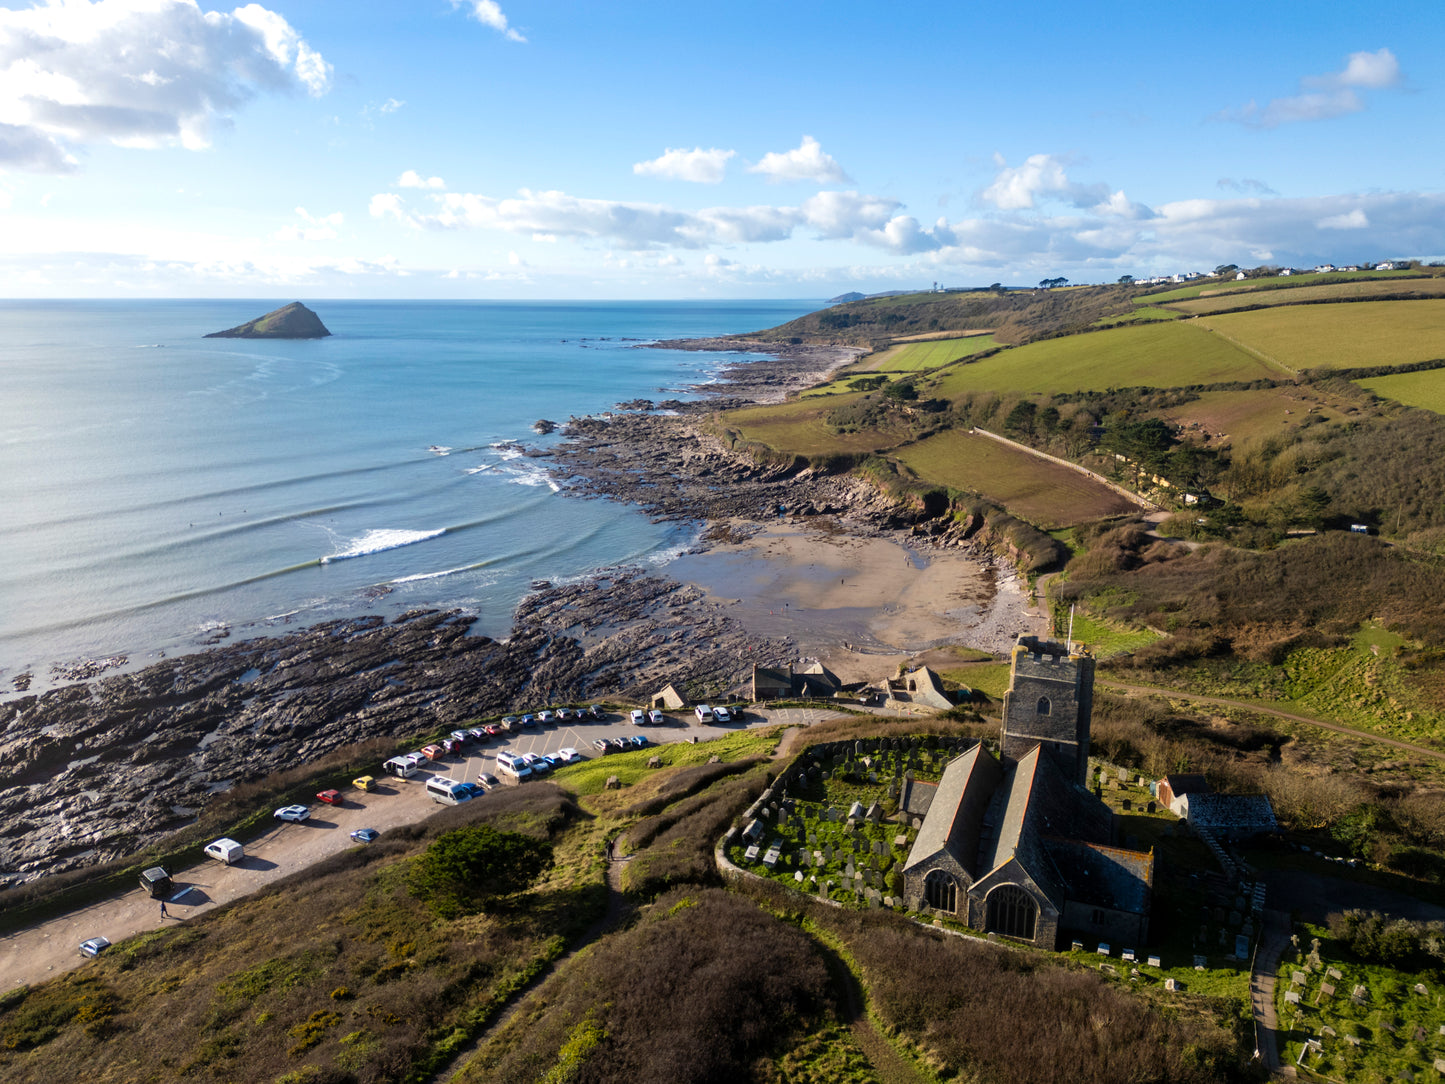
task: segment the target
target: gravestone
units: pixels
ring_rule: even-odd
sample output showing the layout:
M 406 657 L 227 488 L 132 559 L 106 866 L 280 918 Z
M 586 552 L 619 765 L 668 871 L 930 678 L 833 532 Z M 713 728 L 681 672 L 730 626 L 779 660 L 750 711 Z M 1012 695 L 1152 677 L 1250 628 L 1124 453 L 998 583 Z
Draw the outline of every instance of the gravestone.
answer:
M 1206 969 L 1207 965 L 1207 957 L 1203 955 L 1193 955 L 1193 965 L 1195 970 L 1202 971 Z
M 1161 960 L 1159 956 L 1155 955 L 1150 955 L 1147 959 L 1147 965 L 1154 968 L 1161 968 Z
M 1342 973 L 1338 968 L 1330 967 L 1327 971 L 1328 977 L 1335 980 L 1338 980 L 1342 979 Z
M 1353 989 L 1351 995 L 1351 1000 L 1357 1004 L 1363 1004 L 1368 998 L 1368 989 L 1363 985 L 1356 985 Z
M 794 873 L 794 881 L 800 883 L 804 881 L 804 876 L 803 871 L 799 870 Z
M 1416 993 L 1423 996 L 1428 996 L 1428 988 L 1422 983 L 1417 983 L 1414 987 L 1415 994 Z
M 867 776 L 867 779 L 870 784 L 877 784 L 879 780 L 878 773 L 875 771 L 870 771 Z
M 1288 1003 L 1296 1005 L 1300 1004 L 1301 999 L 1299 991 L 1291 990 L 1286 992 L 1285 999 Z
M 827 862 L 821 852 L 815 851 L 814 854 L 814 865 L 818 868 L 822 868 L 826 866 Z
M 1321 1028 L 1321 1035 L 1327 1037 L 1333 1038 L 1337 1036 L 1336 1029 L 1327 1025 Z
M 1083 952 L 1083 942 L 1074 939 L 1071 944 L 1071 951 L 1078 952 Z
M 1146 805 L 1146 812 L 1153 815 L 1156 811 L 1156 802 L 1151 800 Z
M 1244 959 L 1248 957 L 1250 940 L 1249 935 L 1240 932 L 1235 939 L 1235 954 L 1237 958 Z
M 1436 1058 L 1434 1061 L 1433 1067 L 1437 1073 L 1444 1077 L 1445 1077 L 1445 1058 Z
M 1304 985 L 1307 981 L 1307 976 L 1305 972 L 1296 970 L 1291 973 L 1291 985 Z
M 1131 962 L 1135 961 L 1135 953 L 1133 949 L 1124 949 L 1121 953 L 1121 959 Z
M 855 868 L 852 861 L 850 859 L 846 864 L 844 872 L 845 877 L 849 878 L 853 878 L 855 874 Z
M 1096 950 L 1098 955 L 1107 956 L 1111 956 L 1111 946 L 1107 943 L 1099 943 Z
M 899 835 L 894 837 L 893 842 L 893 846 L 901 849 L 907 846 L 908 842 L 908 839 L 906 835 Z
M 1333 984 L 1327 983 L 1323 983 L 1314 1003 L 1318 1004 L 1321 998 L 1328 998 L 1334 995 L 1336 988 Z
M 1347 1035 L 1343 1037 L 1344 1042 L 1354 1047 L 1359 1047 L 1361 1044 L 1361 1040 L 1359 1036 L 1355 1035 Z
M 847 816 L 851 820 L 860 820 L 864 818 L 866 812 L 860 801 L 854 801 L 849 808 Z
M 1120 783 L 1127 783 L 1129 776 L 1128 770 L 1124 768 L 1119 768 L 1117 771 L 1117 778 Z
M 885 854 L 887 849 L 886 846 L 882 840 L 875 840 L 872 844 L 872 853 L 880 856 Z
M 1118 971 L 1116 967 L 1110 964 L 1105 964 L 1101 963 L 1099 966 L 1100 970 L 1109 974 L 1117 975 Z
M 1127 812 L 1131 811 L 1132 805 L 1130 798 L 1124 798 L 1121 803 L 1122 811 Z
M 1174 978 L 1170 977 L 1165 979 L 1164 987 L 1167 992 L 1176 992 L 1178 988 L 1178 984 Z
M 875 825 L 879 824 L 883 815 L 883 809 L 879 803 L 875 802 L 869 806 L 866 815 L 869 821 Z
M 758 857 L 760 849 L 758 844 L 751 844 L 746 850 L 744 854 L 745 861 L 752 862 L 756 861 Z

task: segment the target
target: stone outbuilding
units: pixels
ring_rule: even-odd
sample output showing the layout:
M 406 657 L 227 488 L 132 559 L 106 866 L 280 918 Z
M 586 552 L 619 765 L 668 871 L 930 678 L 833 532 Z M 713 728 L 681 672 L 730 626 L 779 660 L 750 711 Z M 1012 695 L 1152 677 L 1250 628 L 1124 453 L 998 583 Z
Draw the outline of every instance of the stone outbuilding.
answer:
M 1153 789 L 1158 803 L 1171 811 L 1177 816 L 1182 816 L 1181 801 L 1186 795 L 1206 793 L 1210 793 L 1212 789 L 1202 774 L 1170 774 L 1157 781 Z
M 1154 855 L 1114 847 L 1112 812 L 1086 789 L 1094 659 L 1054 643 L 1022 636 L 1012 655 L 1010 688 L 1005 697 L 1001 758 L 976 745 L 949 763 L 927 806 L 927 815 L 903 868 L 906 904 L 955 916 L 972 928 L 1053 949 L 1067 930 L 1128 944 L 1143 944 L 1147 939 L 1154 867 Z
M 686 707 L 687 700 L 674 685 L 668 684 L 661 690 L 653 695 L 650 699 L 650 707 L 654 709 L 679 711 Z

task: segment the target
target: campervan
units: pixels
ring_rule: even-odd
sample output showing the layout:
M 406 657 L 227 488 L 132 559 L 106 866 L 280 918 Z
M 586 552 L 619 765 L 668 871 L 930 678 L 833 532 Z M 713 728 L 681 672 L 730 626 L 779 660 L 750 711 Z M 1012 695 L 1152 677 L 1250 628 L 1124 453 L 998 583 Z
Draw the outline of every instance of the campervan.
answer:
M 506 753 L 499 753 L 497 759 L 497 766 L 498 774 L 505 780 L 513 782 L 522 782 L 533 777 L 532 768 L 522 759 Z
M 416 773 L 417 769 L 414 762 L 408 757 L 403 756 L 389 759 L 382 766 L 384 771 L 399 778 L 409 778 Z
M 433 801 L 441 804 L 454 805 L 470 800 L 472 796 L 471 789 L 464 784 L 445 776 L 433 776 L 426 784 L 426 792 Z

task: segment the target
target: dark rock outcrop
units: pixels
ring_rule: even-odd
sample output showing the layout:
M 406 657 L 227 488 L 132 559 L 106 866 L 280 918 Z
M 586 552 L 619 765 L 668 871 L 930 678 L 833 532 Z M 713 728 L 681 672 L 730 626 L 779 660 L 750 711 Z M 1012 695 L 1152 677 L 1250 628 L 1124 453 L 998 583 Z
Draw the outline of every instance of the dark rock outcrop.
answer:
M 223 331 L 207 334 L 205 338 L 259 338 L 282 339 L 312 339 L 330 336 L 330 332 L 315 313 L 300 302 L 294 302 L 241 325 Z

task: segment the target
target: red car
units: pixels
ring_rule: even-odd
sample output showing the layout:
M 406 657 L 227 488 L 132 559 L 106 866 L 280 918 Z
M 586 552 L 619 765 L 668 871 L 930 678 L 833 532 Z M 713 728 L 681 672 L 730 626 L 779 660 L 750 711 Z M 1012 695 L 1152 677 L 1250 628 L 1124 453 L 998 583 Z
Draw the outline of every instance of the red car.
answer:
M 339 790 L 333 789 L 330 789 L 319 792 L 316 796 L 319 801 L 331 805 L 341 805 L 343 800 Z

